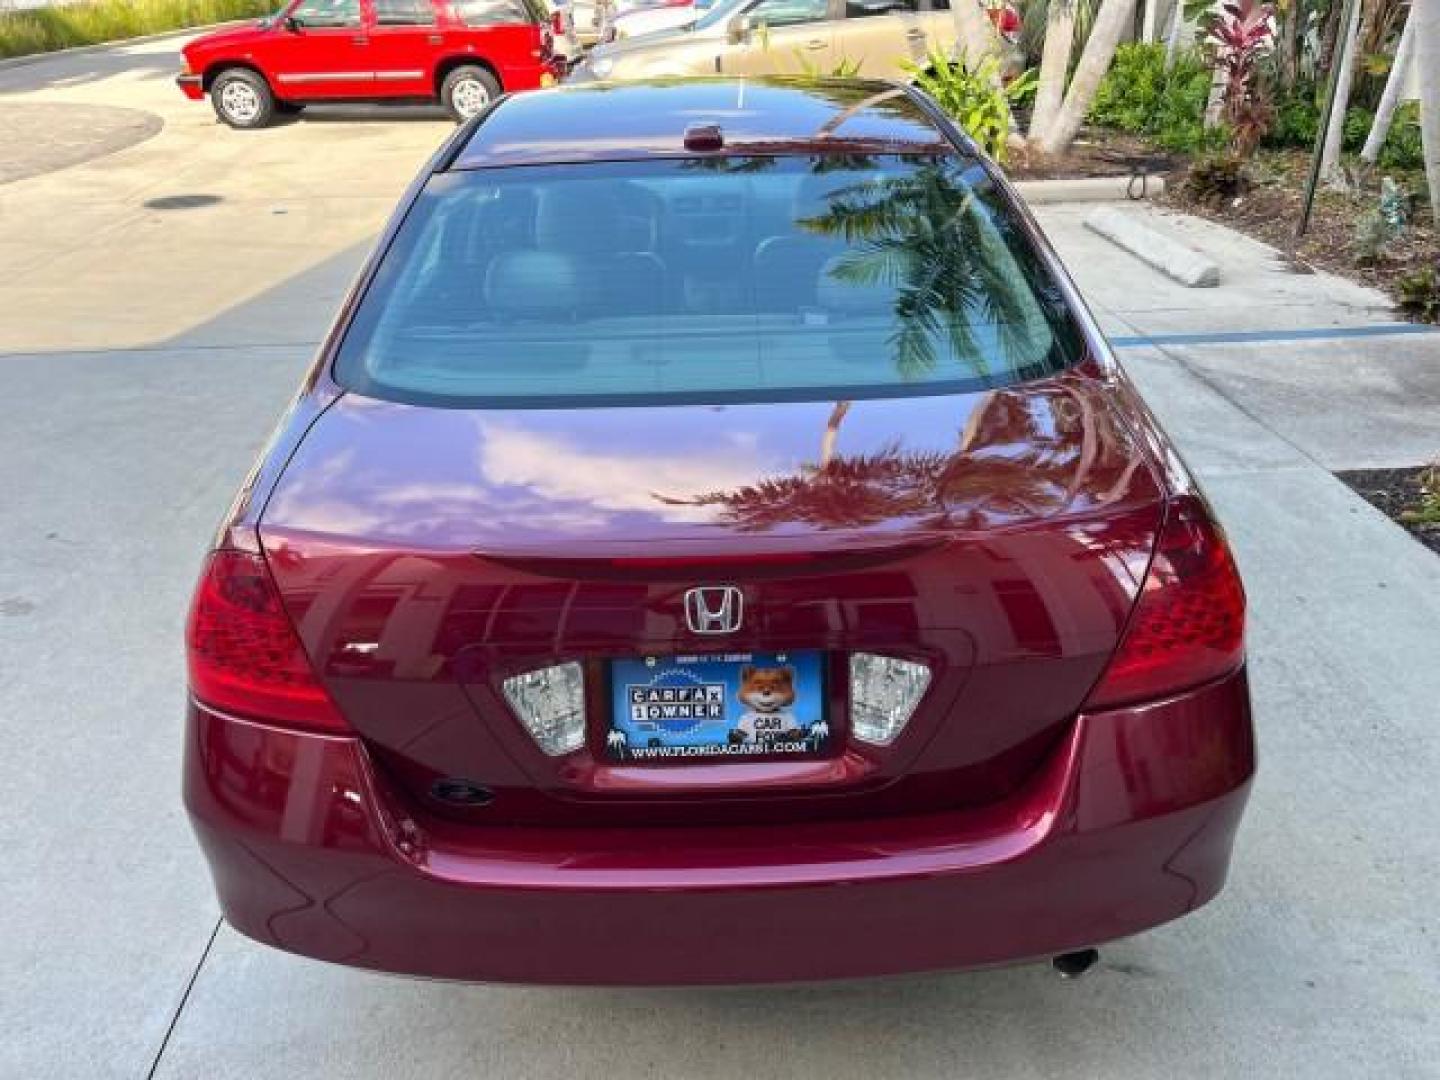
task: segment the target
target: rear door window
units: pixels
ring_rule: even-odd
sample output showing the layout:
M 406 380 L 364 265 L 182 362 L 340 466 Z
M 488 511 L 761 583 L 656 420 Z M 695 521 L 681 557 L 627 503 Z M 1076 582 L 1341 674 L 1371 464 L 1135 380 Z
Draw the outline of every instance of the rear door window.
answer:
M 464 25 L 476 28 L 499 25 L 530 24 L 541 20 L 534 13 L 534 8 L 523 0 L 451 0 L 451 11 Z
M 434 177 L 399 230 L 343 339 L 335 374 L 350 390 L 392 400 L 466 407 L 800 400 L 916 395 L 997 386 L 1057 372 L 1078 359 L 1081 342 L 1063 297 L 1001 194 L 978 162 L 956 155 L 823 155 L 811 157 L 716 157 L 454 172 Z
M 373 0 L 376 26 L 430 26 L 436 23 L 436 16 L 432 0 Z

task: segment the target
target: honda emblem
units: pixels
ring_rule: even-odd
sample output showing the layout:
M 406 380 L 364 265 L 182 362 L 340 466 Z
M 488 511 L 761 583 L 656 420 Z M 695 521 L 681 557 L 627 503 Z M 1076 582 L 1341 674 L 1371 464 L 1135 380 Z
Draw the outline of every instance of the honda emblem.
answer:
M 691 631 L 698 634 L 718 634 L 735 632 L 741 628 L 743 617 L 743 596 L 738 588 L 731 586 L 692 588 L 683 595 L 687 623 Z

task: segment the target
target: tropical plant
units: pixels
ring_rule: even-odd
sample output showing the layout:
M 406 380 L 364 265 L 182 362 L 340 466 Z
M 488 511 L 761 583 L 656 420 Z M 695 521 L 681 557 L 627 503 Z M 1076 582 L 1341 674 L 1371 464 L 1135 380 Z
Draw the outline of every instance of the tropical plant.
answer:
M 1374 265 L 1384 258 L 1391 243 L 1405 232 L 1409 214 L 1408 199 L 1391 177 L 1384 177 L 1378 201 L 1357 219 L 1351 247 L 1353 257 L 1357 265 L 1364 266 Z
M 1200 21 L 1206 53 L 1213 59 L 1221 84 L 1221 113 L 1232 132 L 1232 150 L 1243 157 L 1249 157 L 1264 134 L 1274 113 L 1257 80 L 1257 66 L 1261 57 L 1273 49 L 1273 30 L 1274 6 L 1267 0 L 1227 0 L 1218 11 L 1207 12 Z
M 1401 512 L 1399 516 L 1401 521 L 1407 524 L 1440 524 L 1440 459 L 1437 459 L 1422 472 L 1419 477 L 1420 497 L 1418 504 Z
M 796 49 L 793 54 L 800 69 L 797 77 L 804 81 L 820 81 L 832 78 L 851 78 L 859 74 L 860 61 L 842 57 L 830 69 L 823 69 L 803 52 Z
M 932 49 L 925 63 L 906 66 L 917 85 L 932 96 L 944 111 L 949 115 L 996 161 L 1005 161 L 1012 116 L 1012 104 L 1025 96 L 1035 85 L 1034 72 L 1026 72 L 1006 85 L 1000 83 L 998 57 L 988 56 L 973 64 L 951 60 L 943 50 Z
M 1418 321 L 1429 323 L 1440 322 L 1440 270 L 1435 266 L 1429 266 L 1399 277 L 1395 284 L 1400 298 L 1398 306 L 1401 311 Z
M 1244 193 L 1247 183 L 1241 161 L 1237 156 L 1227 154 L 1204 158 L 1195 162 L 1190 168 L 1184 183 L 1185 192 L 1193 200 L 1200 203 L 1215 206 L 1234 198 Z

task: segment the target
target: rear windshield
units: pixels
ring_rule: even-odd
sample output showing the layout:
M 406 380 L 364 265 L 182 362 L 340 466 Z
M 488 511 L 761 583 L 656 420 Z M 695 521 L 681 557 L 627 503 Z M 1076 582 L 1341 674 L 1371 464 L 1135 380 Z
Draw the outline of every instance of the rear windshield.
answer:
M 560 407 L 908 396 L 998 386 L 1054 373 L 1077 360 L 1080 339 L 1059 291 L 983 169 L 960 156 L 824 155 L 708 158 L 477 170 L 434 176 L 400 229 L 341 344 L 336 373 L 341 384 L 359 393 L 397 401 L 465 407 Z

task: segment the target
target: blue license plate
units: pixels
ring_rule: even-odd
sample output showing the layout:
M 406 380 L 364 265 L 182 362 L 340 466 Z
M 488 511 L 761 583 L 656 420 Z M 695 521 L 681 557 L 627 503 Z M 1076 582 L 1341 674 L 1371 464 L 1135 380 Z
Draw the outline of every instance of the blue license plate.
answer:
M 757 652 L 611 660 L 611 722 L 605 734 L 605 753 L 611 761 L 635 764 L 724 760 L 736 761 L 756 757 L 821 757 L 830 750 L 832 733 L 827 722 L 823 653 L 811 651 L 786 653 Z

